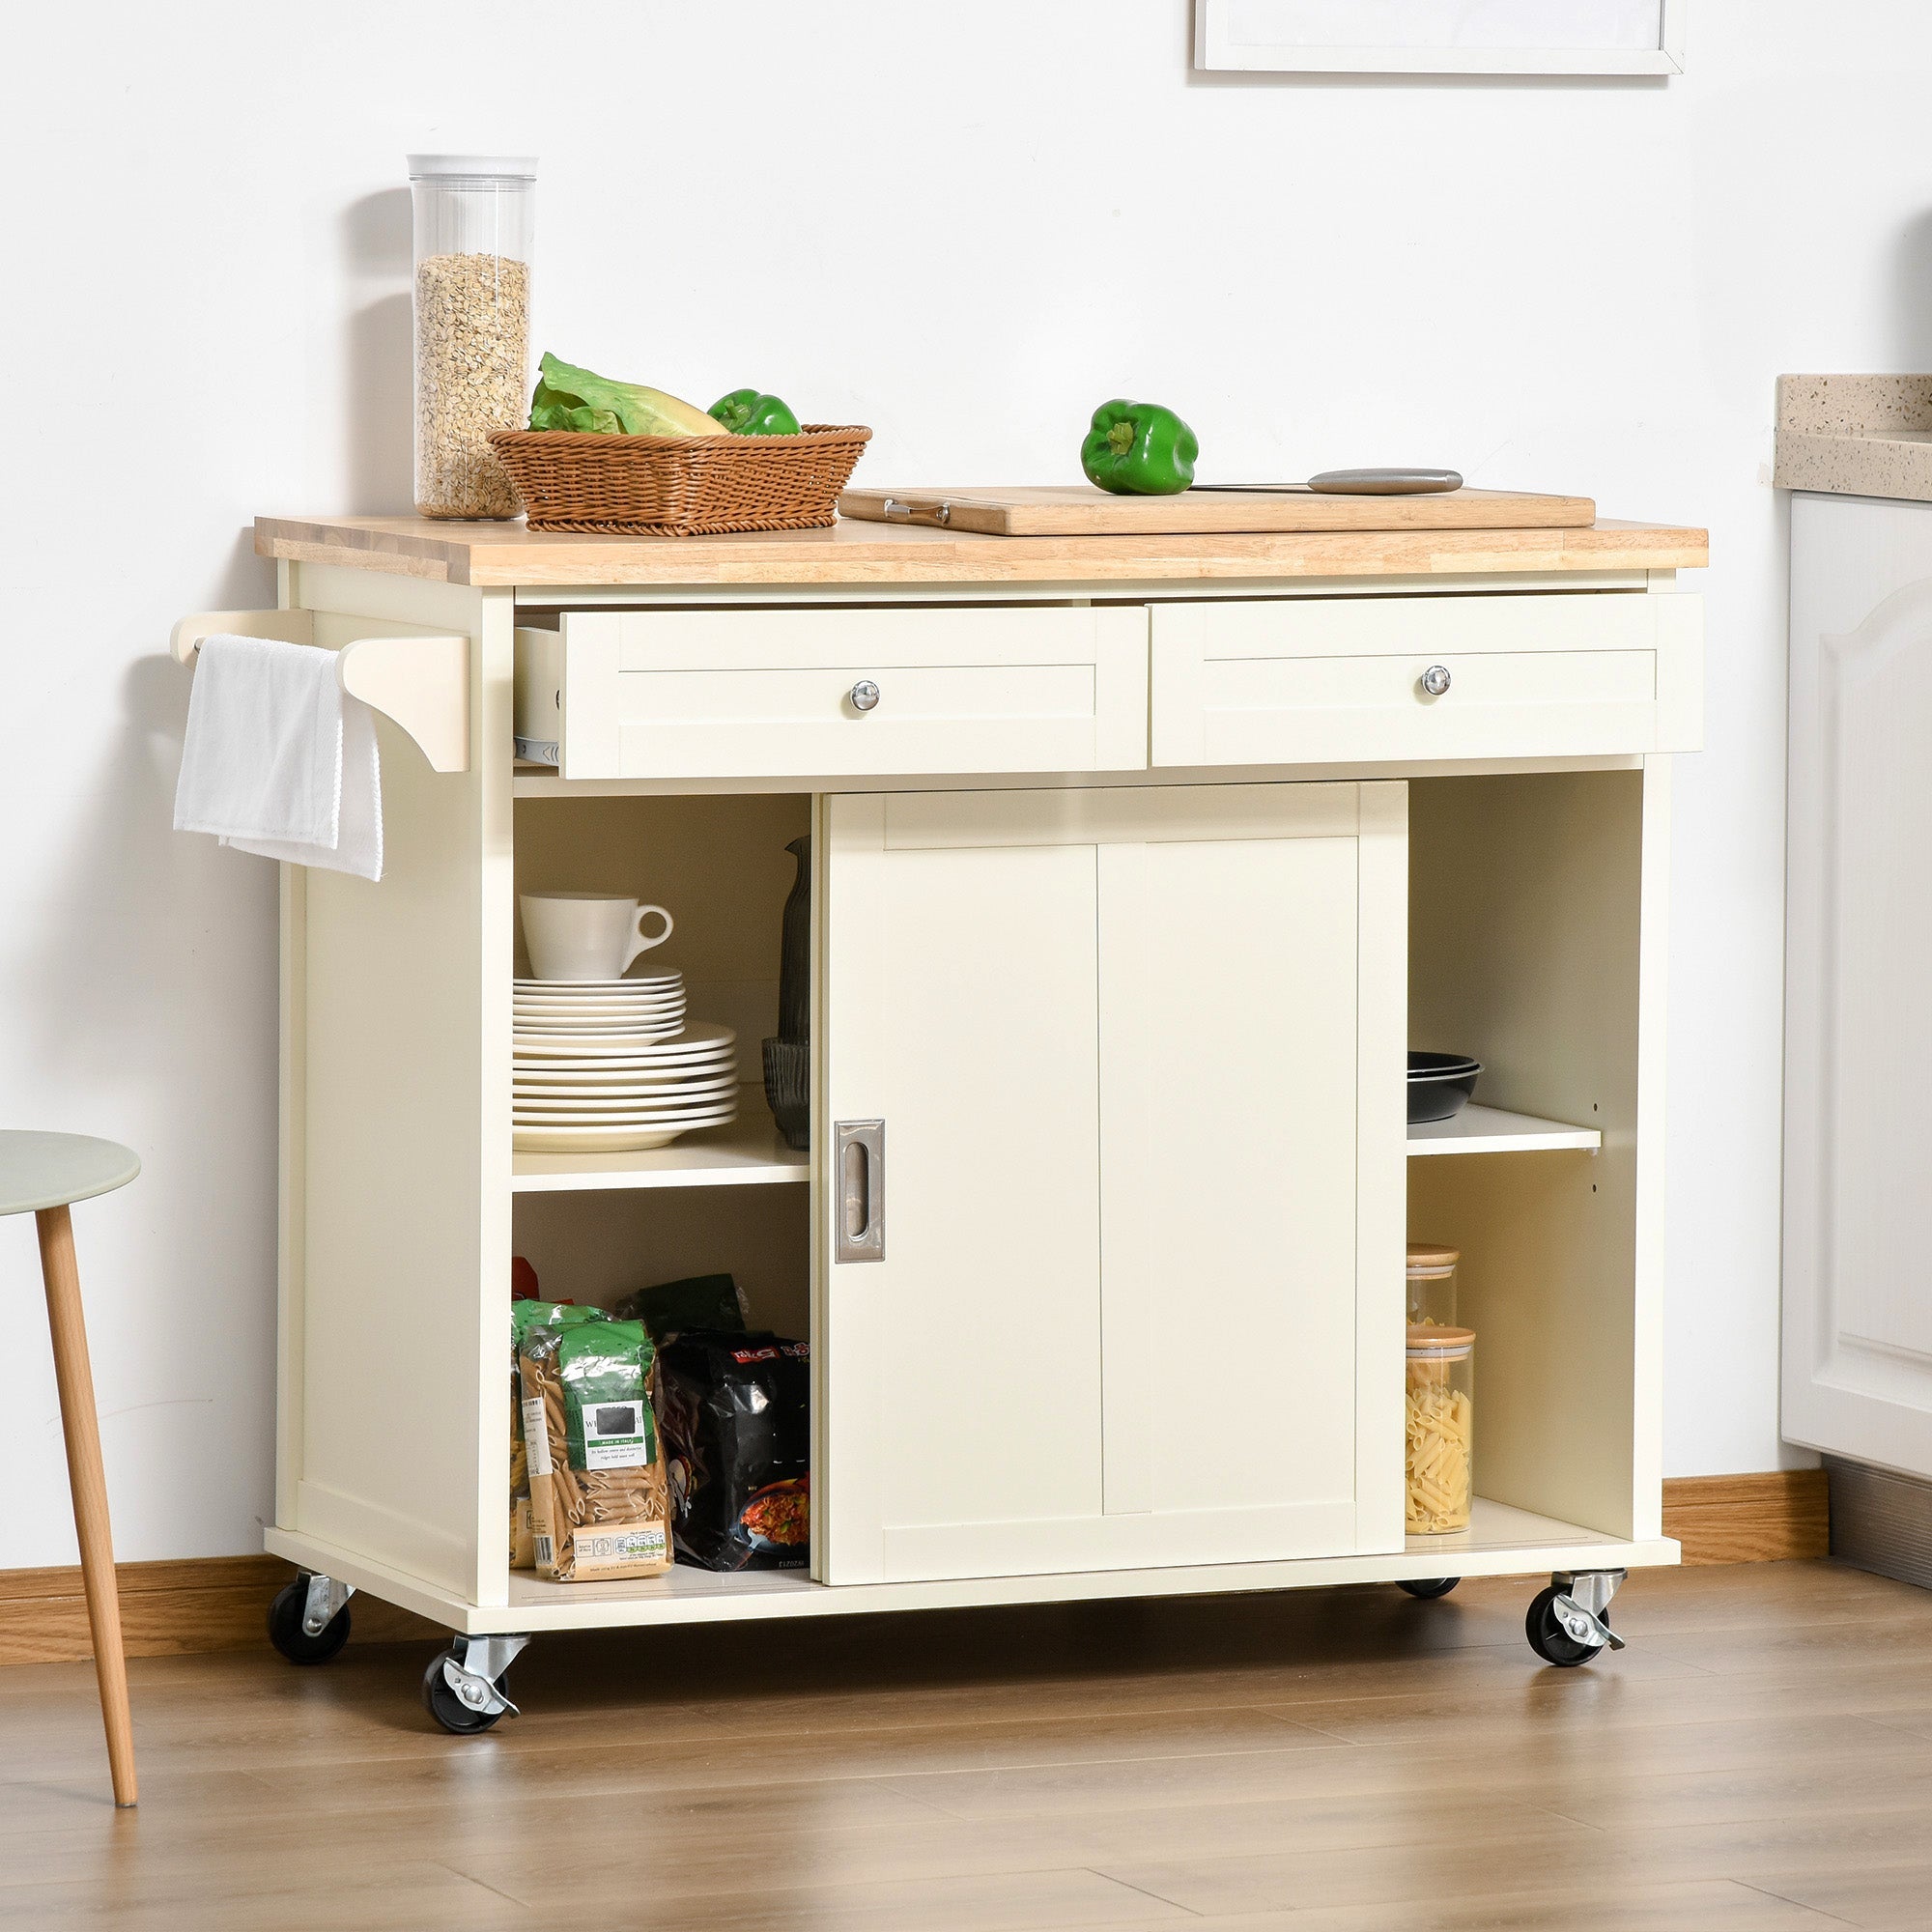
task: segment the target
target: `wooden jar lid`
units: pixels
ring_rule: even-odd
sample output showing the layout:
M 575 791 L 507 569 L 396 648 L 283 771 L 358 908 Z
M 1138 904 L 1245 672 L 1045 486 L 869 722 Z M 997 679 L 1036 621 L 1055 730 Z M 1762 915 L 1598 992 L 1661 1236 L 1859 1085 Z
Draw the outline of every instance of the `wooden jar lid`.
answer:
M 1448 1272 L 1456 1266 L 1460 1258 L 1460 1250 L 1436 1244 L 1410 1242 L 1406 1250 L 1406 1269 L 1410 1276 Z
M 1414 1323 L 1406 1327 L 1406 1349 L 1410 1355 L 1438 1355 L 1459 1356 L 1470 1352 L 1476 1338 L 1473 1330 L 1465 1327 Z

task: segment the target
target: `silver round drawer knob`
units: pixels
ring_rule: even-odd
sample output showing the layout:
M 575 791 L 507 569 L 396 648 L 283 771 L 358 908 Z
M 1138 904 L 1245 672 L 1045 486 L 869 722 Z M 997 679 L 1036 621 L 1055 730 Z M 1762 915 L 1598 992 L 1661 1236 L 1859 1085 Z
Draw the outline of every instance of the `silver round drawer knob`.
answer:
M 1440 664 L 1429 667 L 1421 675 L 1420 684 L 1422 691 L 1431 696 L 1439 697 L 1449 691 L 1452 682 L 1451 671 Z
M 868 680 L 862 680 L 853 687 L 850 694 L 850 699 L 855 709 L 862 713 L 868 712 L 879 704 L 881 693 L 877 684 Z

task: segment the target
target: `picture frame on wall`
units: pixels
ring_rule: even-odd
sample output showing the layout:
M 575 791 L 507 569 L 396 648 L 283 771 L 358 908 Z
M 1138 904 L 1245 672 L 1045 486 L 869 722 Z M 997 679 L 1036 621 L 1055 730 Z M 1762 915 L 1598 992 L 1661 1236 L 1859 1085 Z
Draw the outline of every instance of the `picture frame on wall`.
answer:
M 1204 71 L 1385 74 L 1668 76 L 1683 71 L 1687 0 L 1196 0 L 1195 67 Z

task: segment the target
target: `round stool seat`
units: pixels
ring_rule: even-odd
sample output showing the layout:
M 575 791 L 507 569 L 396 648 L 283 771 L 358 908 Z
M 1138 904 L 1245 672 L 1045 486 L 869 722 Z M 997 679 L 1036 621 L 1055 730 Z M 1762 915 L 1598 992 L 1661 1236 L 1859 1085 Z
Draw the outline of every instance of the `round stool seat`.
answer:
M 0 1216 L 43 1210 L 112 1191 L 132 1181 L 140 1172 L 139 1158 L 131 1150 L 107 1140 L 90 1136 L 25 1130 L 0 1130 Z

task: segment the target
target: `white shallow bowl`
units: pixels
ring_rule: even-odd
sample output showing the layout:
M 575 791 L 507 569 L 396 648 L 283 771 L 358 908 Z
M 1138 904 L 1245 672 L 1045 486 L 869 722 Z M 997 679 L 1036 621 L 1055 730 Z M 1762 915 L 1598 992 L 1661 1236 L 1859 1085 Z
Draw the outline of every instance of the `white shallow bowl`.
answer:
M 630 1066 L 608 1061 L 592 1061 L 581 1064 L 555 1061 L 543 1057 L 520 1058 L 513 1063 L 513 1087 L 519 1089 L 544 1087 L 574 1092 L 681 1090 L 696 1085 L 738 1082 L 740 1077 L 734 1055 L 671 1064 Z
M 574 1014 L 565 1020 L 534 1020 L 526 1012 L 519 1012 L 510 1023 L 510 1030 L 519 1034 L 593 1034 L 600 1039 L 611 1039 L 620 1034 L 649 1034 L 654 1040 L 684 1032 L 684 1014 L 680 1012 L 642 1012 L 627 1020 L 585 1020 L 582 1014 Z
M 564 1085 L 584 1093 L 646 1086 L 716 1080 L 737 1084 L 741 1076 L 734 1058 L 682 1063 L 669 1068 L 652 1063 L 633 1066 L 618 1061 L 556 1061 L 536 1057 L 516 1061 L 512 1085 Z M 668 1083 L 664 1077 L 668 1072 L 678 1079 Z
M 519 1017 L 557 1020 L 579 1018 L 600 1022 L 618 1021 L 639 1017 L 672 1014 L 681 1016 L 688 1009 L 688 1001 L 681 994 L 655 1001 L 595 1003 L 578 1002 L 513 1002 L 512 1012 Z
M 667 1146 L 683 1134 L 698 1130 L 695 1123 L 675 1126 L 589 1128 L 573 1127 L 513 1126 L 513 1150 L 518 1151 L 568 1153 L 616 1152 L 645 1151 Z
M 681 971 L 674 971 L 602 980 L 554 980 L 521 978 L 513 979 L 513 989 L 518 996 L 581 998 L 633 997 L 645 993 L 661 992 L 680 987 L 684 979 Z
M 592 1033 L 520 1029 L 512 1035 L 513 1053 L 527 1057 L 604 1057 L 638 1053 L 652 1045 L 676 1040 L 684 1030 L 680 1027 L 617 1030 Z
M 520 1007 L 636 1007 L 663 999 L 684 999 L 684 980 L 673 980 L 665 985 L 630 985 L 630 980 L 615 986 L 607 993 L 594 993 L 585 985 L 554 985 L 543 993 L 522 984 L 509 994 Z
M 573 1114 L 518 1114 L 513 1117 L 513 1129 L 531 1127 L 590 1131 L 647 1130 L 675 1127 L 693 1131 L 732 1122 L 736 1118 L 736 1111 L 716 1109 L 682 1112 L 658 1110 L 622 1114 L 588 1116 Z
M 679 1083 L 647 1083 L 636 1085 L 597 1084 L 577 1087 L 562 1083 L 518 1082 L 513 1086 L 513 1100 L 520 1105 L 571 1104 L 601 1107 L 642 1102 L 647 1104 L 660 1100 L 681 1103 L 696 1098 L 717 1099 L 734 1095 L 738 1083 L 732 1071 Z
M 574 1112 L 587 1116 L 736 1106 L 738 1098 L 734 1084 L 696 1089 L 689 1092 L 615 1093 L 593 1094 L 518 1092 L 513 1097 L 513 1110 L 518 1113 Z
M 734 1030 L 712 1022 L 693 1021 L 674 1034 L 651 1040 L 632 1036 L 602 1037 L 593 1035 L 519 1031 L 513 1035 L 513 1050 L 524 1061 L 543 1059 L 575 1060 L 594 1066 L 598 1061 L 621 1060 L 637 1066 L 659 1066 L 718 1058 L 736 1041 Z

